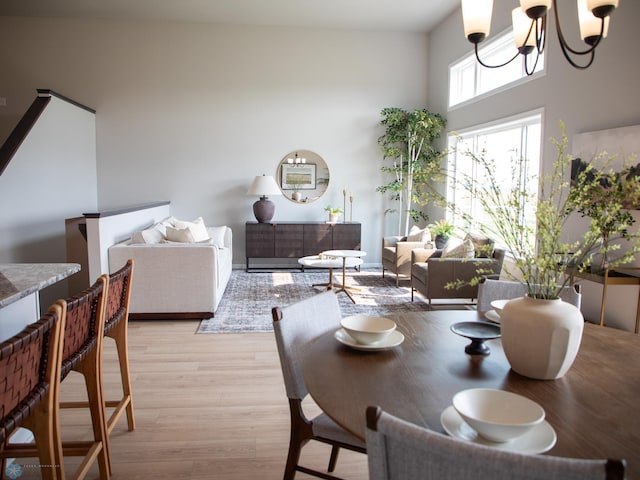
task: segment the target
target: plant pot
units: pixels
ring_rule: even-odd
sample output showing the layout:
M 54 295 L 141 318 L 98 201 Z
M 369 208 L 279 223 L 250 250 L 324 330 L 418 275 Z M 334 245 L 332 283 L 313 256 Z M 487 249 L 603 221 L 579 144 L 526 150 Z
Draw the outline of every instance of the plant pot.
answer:
M 578 352 L 584 326 L 584 320 L 579 308 L 560 299 L 548 300 L 537 299 L 525 296 L 507 302 L 500 317 L 502 342 L 505 354 L 513 370 L 526 377 L 543 380 L 556 379 L 564 376 L 573 363 Z
M 337 214 L 331 214 L 330 212 L 329 217 L 329 223 L 337 223 L 339 215 Z
M 449 237 L 448 236 L 440 235 L 436 235 L 435 240 L 435 244 L 437 249 L 442 249 L 446 243 Z

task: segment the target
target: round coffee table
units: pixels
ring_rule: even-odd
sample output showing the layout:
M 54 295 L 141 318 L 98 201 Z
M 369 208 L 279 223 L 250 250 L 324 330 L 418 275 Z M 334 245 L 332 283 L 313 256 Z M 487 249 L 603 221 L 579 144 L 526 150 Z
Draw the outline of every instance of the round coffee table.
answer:
M 359 250 L 328 250 L 321 253 L 325 257 L 334 257 L 341 258 L 342 268 L 342 285 L 336 292 L 336 293 L 344 292 L 351 300 L 354 304 L 355 301 L 350 292 L 358 290 L 356 287 L 348 287 L 346 284 L 346 268 L 349 266 L 348 261 L 359 260 L 361 265 L 363 262 L 362 257 L 366 256 L 366 252 Z
M 302 268 L 324 268 L 329 270 L 329 278 L 327 283 L 312 284 L 313 287 L 320 286 L 324 286 L 328 291 L 335 287 L 339 288 L 336 293 L 343 291 L 342 286 L 333 282 L 333 268 L 342 268 L 344 259 L 327 255 L 323 253 L 324 254 L 303 257 L 298 259 L 298 263 L 304 267 Z M 347 259 L 346 267 L 358 267 L 363 264 L 363 259 L 356 257 L 352 257 Z

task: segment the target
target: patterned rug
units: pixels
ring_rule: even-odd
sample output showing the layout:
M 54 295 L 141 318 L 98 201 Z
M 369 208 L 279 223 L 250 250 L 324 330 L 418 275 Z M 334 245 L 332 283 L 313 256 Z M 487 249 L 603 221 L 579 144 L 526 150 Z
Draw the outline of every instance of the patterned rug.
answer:
M 323 291 L 321 287 L 312 287 L 312 284 L 326 282 L 328 278 L 328 270 L 308 271 L 255 272 L 249 273 L 242 270 L 234 270 L 214 318 L 203 320 L 197 333 L 220 333 L 265 332 L 272 331 L 272 322 L 271 309 L 275 306 L 283 307 Z M 412 303 L 409 281 L 400 281 L 400 287 L 395 287 L 395 278 L 392 274 L 383 279 L 379 270 L 348 271 L 346 281 L 347 285 L 361 289 L 352 293 L 356 303 L 352 303 L 344 293 L 339 293 L 338 297 L 343 315 L 365 314 L 382 316 L 400 312 L 423 311 L 429 307 L 420 295 L 416 294 Z M 334 282 L 342 277 L 340 273 L 334 276 Z

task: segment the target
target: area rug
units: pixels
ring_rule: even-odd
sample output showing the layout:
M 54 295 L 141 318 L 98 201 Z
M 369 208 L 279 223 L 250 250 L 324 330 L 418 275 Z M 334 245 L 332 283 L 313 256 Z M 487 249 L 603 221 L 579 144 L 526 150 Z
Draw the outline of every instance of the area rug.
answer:
M 313 284 L 326 282 L 328 278 L 328 270 L 314 271 L 306 271 L 254 272 L 250 273 L 240 270 L 234 270 L 220 304 L 213 318 L 202 321 L 197 333 L 220 333 L 267 332 L 272 330 L 271 308 L 275 306 L 283 307 L 323 291 L 323 287 L 312 287 Z M 379 270 L 373 271 L 362 270 L 347 272 L 346 284 L 361 289 L 352 293 L 355 300 L 355 304 L 343 293 L 338 294 L 341 311 L 344 316 L 358 314 L 378 315 L 382 316 L 396 313 L 428 310 L 428 305 L 420 295 L 416 294 L 413 303 L 408 281 L 401 282 L 400 287 L 395 287 L 395 277 L 391 275 L 383 279 Z M 342 274 L 337 274 L 338 280 Z

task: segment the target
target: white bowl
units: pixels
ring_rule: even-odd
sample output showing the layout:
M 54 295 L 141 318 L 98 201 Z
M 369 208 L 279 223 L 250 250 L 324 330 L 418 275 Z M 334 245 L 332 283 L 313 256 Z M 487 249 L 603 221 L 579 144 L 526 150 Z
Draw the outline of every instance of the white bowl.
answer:
M 544 409 L 537 403 L 523 396 L 502 390 L 478 388 L 461 391 L 454 395 L 452 403 L 455 409 L 465 421 L 485 439 L 495 442 L 505 442 L 521 436 L 528 432 L 531 428 L 543 421 L 545 417 Z
M 389 319 L 384 317 L 362 315 L 347 316 L 341 320 L 341 324 L 345 331 L 358 343 L 367 345 L 377 343 L 383 340 L 396 329 L 396 323 Z
M 498 315 L 501 315 L 503 310 L 506 303 L 510 301 L 509 299 L 505 299 L 503 300 L 495 300 L 490 303 L 491 307 L 495 310 Z

